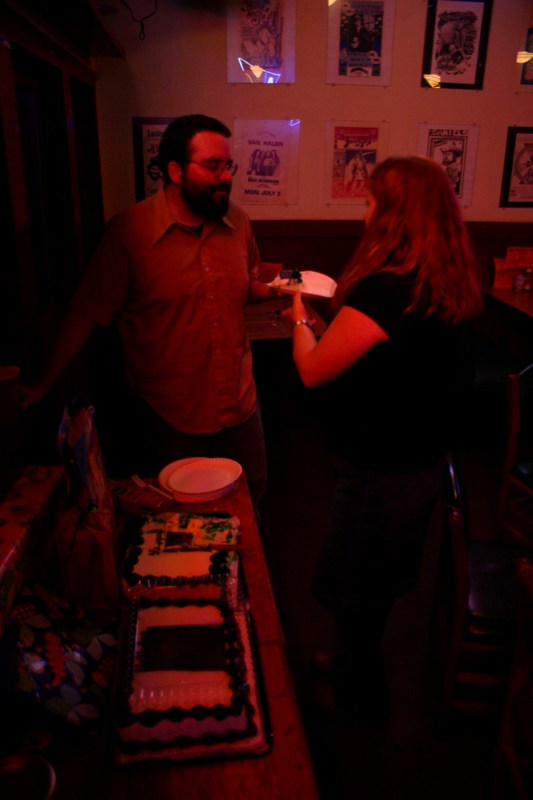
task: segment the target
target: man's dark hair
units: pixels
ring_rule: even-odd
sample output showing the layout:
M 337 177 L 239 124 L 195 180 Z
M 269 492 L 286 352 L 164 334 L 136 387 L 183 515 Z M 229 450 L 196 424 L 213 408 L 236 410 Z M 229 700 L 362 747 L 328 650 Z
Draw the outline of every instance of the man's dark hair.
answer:
M 189 157 L 189 143 L 196 133 L 203 131 L 208 131 L 218 133 L 230 139 L 231 132 L 225 124 L 214 118 L 199 114 L 197 115 L 186 115 L 176 119 L 165 129 L 159 145 L 158 161 L 166 186 L 170 182 L 168 171 L 168 164 L 173 161 L 182 166 L 186 163 Z

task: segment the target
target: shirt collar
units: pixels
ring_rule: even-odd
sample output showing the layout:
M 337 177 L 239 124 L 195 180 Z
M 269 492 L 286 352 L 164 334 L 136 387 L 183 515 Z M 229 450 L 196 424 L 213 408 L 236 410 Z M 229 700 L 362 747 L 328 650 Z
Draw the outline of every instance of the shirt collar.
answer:
M 154 217 L 152 243 L 155 244 L 166 234 L 169 229 L 175 225 L 179 225 L 174 216 L 171 208 L 168 202 L 164 187 L 161 187 L 153 197 Z M 233 229 L 236 229 L 232 217 L 232 208 L 231 203 L 228 212 L 219 222 L 224 224 Z M 210 228 L 214 228 L 218 223 L 217 221 L 212 221 L 208 223 Z
M 153 197 L 153 206 L 154 210 L 153 223 L 153 230 L 152 243 L 155 245 L 176 222 L 171 209 L 168 203 L 164 187 L 161 187 Z

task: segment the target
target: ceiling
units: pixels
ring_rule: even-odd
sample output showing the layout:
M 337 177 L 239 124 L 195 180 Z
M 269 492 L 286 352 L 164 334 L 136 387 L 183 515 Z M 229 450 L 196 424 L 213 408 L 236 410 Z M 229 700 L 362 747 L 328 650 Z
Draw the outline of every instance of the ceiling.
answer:
M 94 0 L 3 0 L 3 4 L 18 15 L 23 17 L 34 26 L 47 33 L 60 42 L 74 47 L 86 56 L 124 57 L 123 47 L 111 36 L 105 25 L 106 14 L 113 13 L 116 4 Z

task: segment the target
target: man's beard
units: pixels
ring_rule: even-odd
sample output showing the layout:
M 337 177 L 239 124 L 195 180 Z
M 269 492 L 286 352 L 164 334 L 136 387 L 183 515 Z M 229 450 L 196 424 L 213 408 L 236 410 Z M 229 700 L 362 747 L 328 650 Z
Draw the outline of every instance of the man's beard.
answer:
M 193 182 L 189 181 L 185 178 L 182 182 L 181 187 L 181 196 L 187 207 L 207 220 L 222 218 L 227 213 L 229 206 L 229 194 L 231 190 L 231 181 L 222 181 L 208 189 L 196 187 Z

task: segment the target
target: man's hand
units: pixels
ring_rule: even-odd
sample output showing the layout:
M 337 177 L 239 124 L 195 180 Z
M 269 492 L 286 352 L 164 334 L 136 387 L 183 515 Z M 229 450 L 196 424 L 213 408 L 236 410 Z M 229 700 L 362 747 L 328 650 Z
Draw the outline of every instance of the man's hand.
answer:
M 276 289 L 261 281 L 257 280 L 253 280 L 250 284 L 249 297 L 249 302 L 259 302 L 279 297 L 280 293 L 276 291 Z

